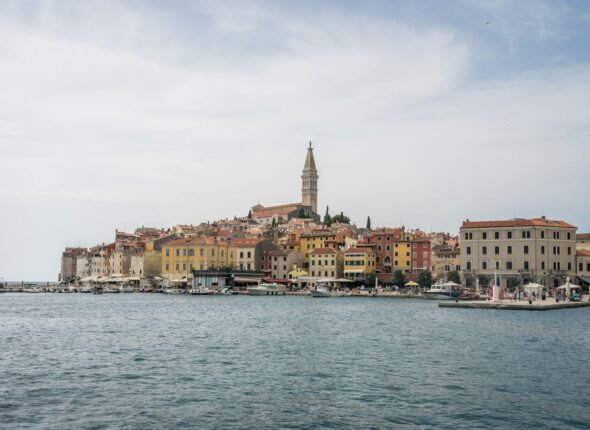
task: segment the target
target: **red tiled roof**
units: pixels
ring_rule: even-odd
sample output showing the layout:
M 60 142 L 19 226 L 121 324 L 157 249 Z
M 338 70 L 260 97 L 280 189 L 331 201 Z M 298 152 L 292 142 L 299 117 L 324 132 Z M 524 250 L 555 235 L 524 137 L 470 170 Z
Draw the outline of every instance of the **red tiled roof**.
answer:
M 355 247 L 357 248 L 351 248 L 346 251 L 346 253 L 374 253 L 374 252 L 371 248 L 365 247 L 367 248 L 361 248 Z
M 576 236 L 576 240 L 590 240 L 590 233 L 584 233 L 580 234 L 577 234 Z
M 243 247 L 256 246 L 266 239 L 258 238 L 235 238 L 230 241 L 230 245 L 232 246 Z
M 310 253 L 315 255 L 320 254 L 336 254 L 338 253 L 335 249 L 331 248 L 316 248 Z
M 576 250 L 576 255 L 579 256 L 585 256 L 590 257 L 590 250 Z
M 576 227 L 564 221 L 552 220 L 544 218 L 535 218 L 533 219 L 519 219 L 507 220 L 485 221 L 464 221 L 460 229 L 476 228 L 517 227 L 549 227 L 572 228 Z

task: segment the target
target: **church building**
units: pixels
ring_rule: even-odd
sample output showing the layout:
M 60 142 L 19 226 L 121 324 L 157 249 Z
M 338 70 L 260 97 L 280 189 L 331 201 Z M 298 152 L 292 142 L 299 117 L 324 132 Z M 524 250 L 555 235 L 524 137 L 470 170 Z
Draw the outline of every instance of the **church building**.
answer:
M 313 153 L 313 149 L 311 141 L 307 150 L 307 154 L 303 170 L 301 177 L 302 181 L 302 195 L 301 202 L 268 207 L 265 207 L 259 204 L 251 208 L 252 218 L 260 222 L 268 224 L 286 222 L 293 218 L 310 218 L 316 221 L 320 221 L 320 217 L 317 213 L 318 181 L 319 176 L 317 170 Z

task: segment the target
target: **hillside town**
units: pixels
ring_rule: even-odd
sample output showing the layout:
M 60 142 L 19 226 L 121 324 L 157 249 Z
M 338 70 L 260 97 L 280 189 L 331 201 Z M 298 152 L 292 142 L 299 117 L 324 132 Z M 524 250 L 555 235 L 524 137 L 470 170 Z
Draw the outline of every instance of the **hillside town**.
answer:
M 482 221 L 465 220 L 458 226 L 458 233 L 430 232 L 398 226 L 372 227 L 370 217 L 364 226 L 353 225 L 343 211 L 332 214 L 328 206 L 322 216 L 318 207 L 318 174 L 312 146 L 310 141 L 301 177 L 302 185 L 301 202 L 269 206 L 258 204 L 250 208 L 244 216 L 191 225 L 180 224 L 166 228 L 141 227 L 132 232 L 115 231 L 113 240 L 87 248 L 69 247 L 62 252 L 59 280 L 61 284 L 74 285 L 112 280 L 122 280 L 141 288 L 170 285 L 180 288 L 241 286 L 265 281 L 287 285 L 294 289 L 310 288 L 319 281 L 334 286 L 404 286 L 409 280 L 426 289 L 438 281 L 452 281 L 468 287 L 487 286 L 493 282 L 508 289 L 530 282 L 551 286 L 562 284 L 566 278 L 577 279 L 581 286 L 587 286 L 590 281 L 590 233 L 578 234 L 575 226 L 560 220 L 552 220 L 542 216 L 536 218 Z

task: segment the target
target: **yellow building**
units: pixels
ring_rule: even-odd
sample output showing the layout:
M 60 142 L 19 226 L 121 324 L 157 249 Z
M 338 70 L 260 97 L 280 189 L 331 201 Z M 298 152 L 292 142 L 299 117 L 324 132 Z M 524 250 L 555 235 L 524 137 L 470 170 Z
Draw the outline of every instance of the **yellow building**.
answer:
M 458 246 L 438 245 L 432 248 L 431 265 L 431 271 L 434 278 L 439 279 L 445 279 L 450 271 L 460 271 L 460 250 Z
M 338 249 L 346 244 L 346 237 L 351 237 L 351 232 L 349 231 L 338 232 L 332 231 L 314 231 L 308 234 L 302 234 L 300 237 L 300 245 L 299 250 L 304 267 L 309 268 L 309 257 L 312 251 L 323 248 L 331 248 Z
M 393 271 L 399 270 L 403 273 L 411 273 L 411 242 L 413 239 L 413 233 L 405 233 L 405 232 L 394 238 L 393 257 Z
M 162 247 L 162 276 L 169 279 L 180 279 L 184 277 L 188 279 L 192 278 L 192 270 L 205 270 L 223 267 L 230 267 L 234 268 L 236 265 L 236 248 L 224 242 L 218 242 L 215 238 L 209 237 L 198 237 L 194 238 L 184 238 L 173 241 L 166 244 Z
M 344 255 L 344 277 L 359 280 L 366 278 L 370 274 L 376 272 L 376 259 L 375 252 L 369 248 L 349 248 Z
M 341 253 L 332 248 L 319 248 L 312 251 L 309 256 L 310 260 L 310 265 L 308 270 L 309 274 L 313 277 L 331 278 L 334 279 L 342 277 L 343 271 L 343 257 Z

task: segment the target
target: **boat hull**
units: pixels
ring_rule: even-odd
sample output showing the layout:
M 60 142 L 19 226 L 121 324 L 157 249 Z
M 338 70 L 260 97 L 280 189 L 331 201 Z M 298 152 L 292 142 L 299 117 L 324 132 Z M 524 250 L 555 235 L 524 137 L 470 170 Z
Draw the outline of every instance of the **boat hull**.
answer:
M 423 295 L 425 299 L 434 300 L 454 300 L 458 298 L 460 294 L 459 292 L 424 292 Z
M 324 291 L 313 291 L 313 289 L 310 293 L 312 297 L 318 298 L 331 297 L 330 292 Z
M 280 295 L 285 295 L 285 291 L 275 290 L 271 290 L 253 289 L 249 289 L 247 290 L 250 296 L 270 296 L 275 295 L 273 296 Z

